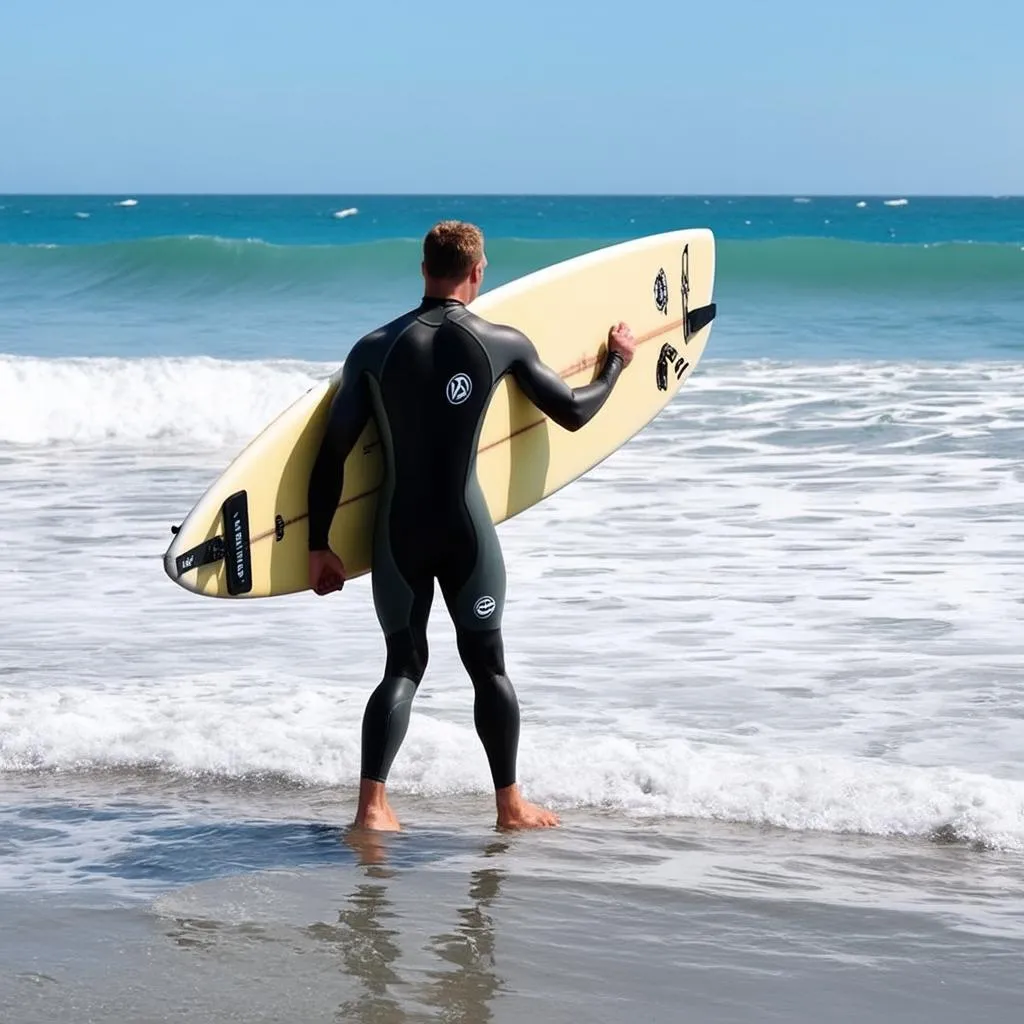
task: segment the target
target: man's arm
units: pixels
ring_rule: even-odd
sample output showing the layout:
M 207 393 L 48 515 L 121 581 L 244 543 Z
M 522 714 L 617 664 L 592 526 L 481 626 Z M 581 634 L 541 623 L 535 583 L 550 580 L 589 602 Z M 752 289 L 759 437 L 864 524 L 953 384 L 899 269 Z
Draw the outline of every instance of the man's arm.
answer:
M 605 403 L 621 372 L 631 359 L 635 343 L 627 326 L 621 324 L 609 331 L 609 348 L 601 370 L 596 379 L 590 383 L 574 389 L 569 387 L 561 377 L 541 360 L 533 344 L 524 336 L 520 336 L 516 357 L 510 364 L 509 369 L 517 383 L 529 399 L 543 412 L 562 427 L 575 432 L 592 419 Z
M 353 361 L 351 352 L 343 365 L 341 381 L 330 406 L 325 432 L 309 479 L 307 503 L 308 513 L 309 551 L 327 550 L 329 530 L 344 486 L 344 463 L 366 424 L 371 412 L 368 391 L 361 368 Z

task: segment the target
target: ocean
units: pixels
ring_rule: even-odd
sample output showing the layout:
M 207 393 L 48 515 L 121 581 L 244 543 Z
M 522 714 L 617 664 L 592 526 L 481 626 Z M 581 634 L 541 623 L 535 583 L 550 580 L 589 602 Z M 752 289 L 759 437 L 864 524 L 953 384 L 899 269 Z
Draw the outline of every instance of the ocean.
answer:
M 1024 995 L 1024 197 L 885 196 L 0 196 L 0 1020 L 565 1021 L 978 1021 L 1013 1019 Z M 563 825 L 547 833 L 497 833 L 485 757 L 473 730 L 472 695 L 442 603 L 431 615 L 429 664 L 390 783 L 402 833 L 358 844 L 345 832 L 355 807 L 362 709 L 383 668 L 383 645 L 365 578 L 334 595 L 217 603 L 174 587 L 160 564 L 171 530 L 241 447 L 279 411 L 339 365 L 359 335 L 419 301 L 420 238 L 442 216 L 474 220 L 488 238 L 485 289 L 595 247 L 658 231 L 705 225 L 717 234 L 716 318 L 704 358 L 663 414 L 584 478 L 498 528 L 507 563 L 506 660 L 523 709 L 520 779 L 527 796 L 557 808 Z

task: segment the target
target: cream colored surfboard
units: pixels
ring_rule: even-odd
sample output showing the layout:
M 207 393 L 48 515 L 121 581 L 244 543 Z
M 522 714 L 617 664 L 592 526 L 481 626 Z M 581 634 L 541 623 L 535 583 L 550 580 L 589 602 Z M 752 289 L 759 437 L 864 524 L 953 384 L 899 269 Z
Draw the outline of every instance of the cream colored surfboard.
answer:
M 697 364 L 707 344 L 715 309 L 712 300 L 716 248 L 711 230 L 701 228 L 665 233 L 607 247 L 540 270 L 481 295 L 470 308 L 482 317 L 519 328 L 532 339 L 542 359 L 574 387 L 592 381 L 602 360 L 609 327 L 621 320 L 628 322 L 640 344 L 605 405 L 585 427 L 570 433 L 545 417 L 507 376 L 497 387 L 488 410 L 479 441 L 477 472 L 493 521 L 499 523 L 523 511 L 590 470 L 650 422 L 669 402 Z M 262 597 L 292 593 L 308 589 L 306 499 L 308 480 L 339 373 L 334 374 L 303 394 L 248 445 L 207 490 L 177 530 L 163 562 L 170 578 L 189 591 L 216 597 Z M 345 564 L 350 579 L 370 571 L 373 515 L 384 462 L 372 420 L 346 461 L 344 490 L 330 530 L 330 544 Z

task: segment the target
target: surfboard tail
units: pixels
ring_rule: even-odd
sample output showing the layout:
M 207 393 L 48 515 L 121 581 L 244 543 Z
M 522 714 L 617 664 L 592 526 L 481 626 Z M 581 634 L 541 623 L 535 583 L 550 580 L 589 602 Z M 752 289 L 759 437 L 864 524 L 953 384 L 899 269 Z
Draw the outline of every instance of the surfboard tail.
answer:
M 199 589 L 182 581 L 185 575 L 194 571 L 224 571 L 227 594 L 233 597 L 250 593 L 253 584 L 247 492 L 243 489 L 233 493 L 221 504 L 220 519 L 223 531 L 186 550 L 180 550 L 180 527 L 171 529 L 177 535 L 164 556 L 164 568 L 167 575 L 175 582 L 191 590 Z

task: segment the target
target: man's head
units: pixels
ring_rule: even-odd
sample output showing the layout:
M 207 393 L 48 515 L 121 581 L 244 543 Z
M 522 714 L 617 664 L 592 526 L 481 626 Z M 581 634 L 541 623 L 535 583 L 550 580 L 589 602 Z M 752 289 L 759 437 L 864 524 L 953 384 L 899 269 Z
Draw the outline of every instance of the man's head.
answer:
M 422 271 L 426 285 L 426 294 L 435 297 L 455 297 L 467 304 L 473 301 L 479 293 L 487 263 L 482 232 L 474 224 L 446 219 L 435 225 L 424 237 Z

